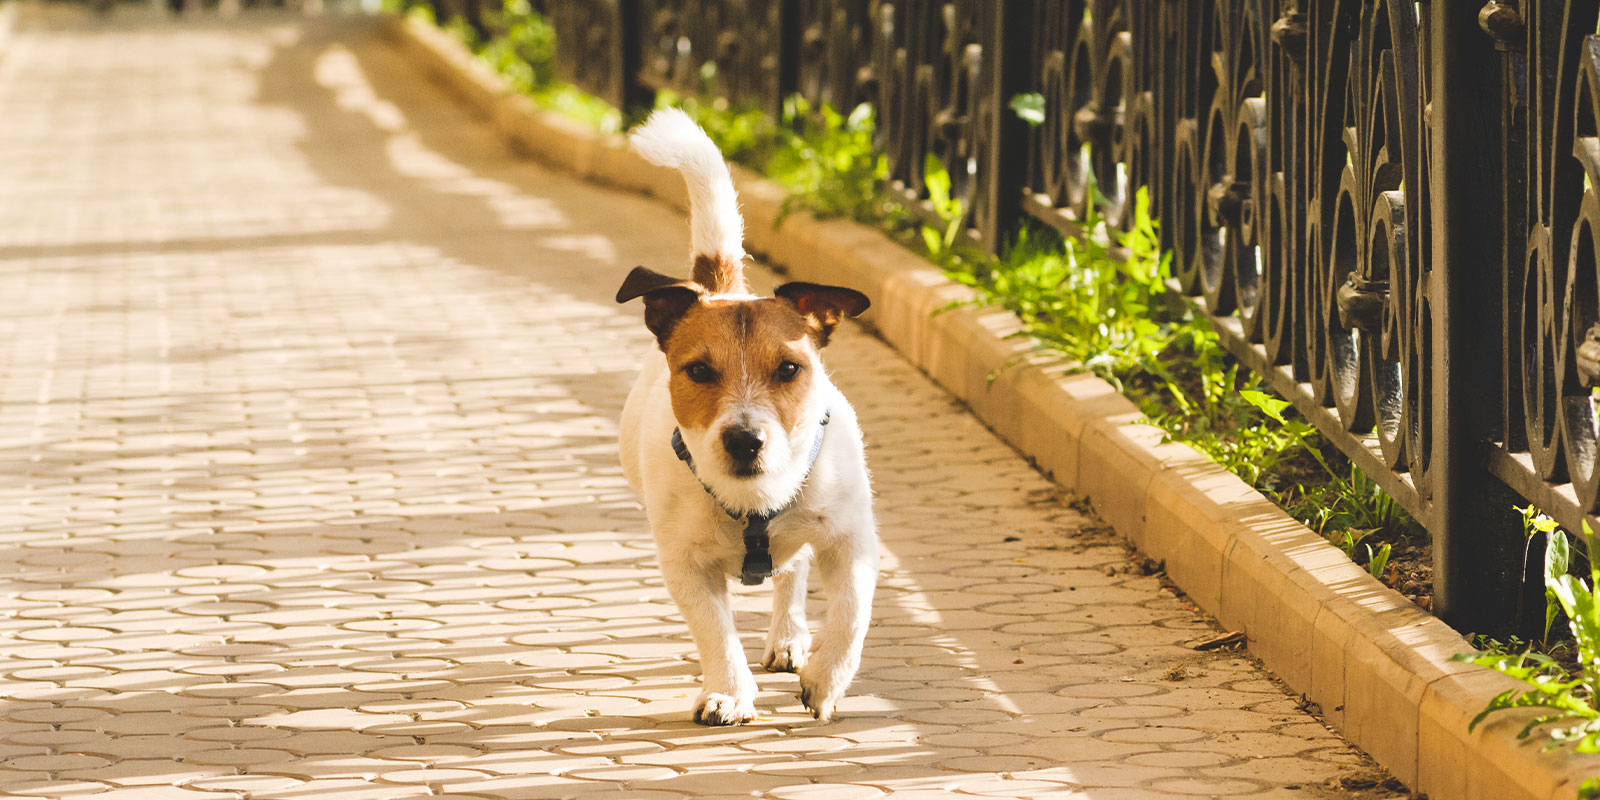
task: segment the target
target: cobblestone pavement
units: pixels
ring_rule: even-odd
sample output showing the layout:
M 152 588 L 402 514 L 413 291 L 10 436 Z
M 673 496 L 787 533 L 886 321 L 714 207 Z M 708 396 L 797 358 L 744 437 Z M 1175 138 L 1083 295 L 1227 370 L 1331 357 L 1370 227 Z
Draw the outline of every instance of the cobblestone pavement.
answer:
M 1242 655 L 1198 653 L 1186 646 L 1214 629 L 1053 491 L 1051 485 L 882 343 L 850 329 L 829 350 L 839 382 L 861 409 L 876 476 L 886 560 L 861 676 L 835 723 L 815 724 L 797 703 L 795 676 L 760 674 L 762 719 L 741 729 L 705 729 L 688 720 L 697 672 L 688 636 L 660 582 L 640 509 L 619 475 L 614 440 L 621 401 L 649 338 L 635 308 L 609 300 L 627 267 L 682 268 L 688 233 L 679 215 L 644 199 L 585 185 L 515 158 L 358 21 L 248 15 L 244 21 L 56 23 L 22 33 L 0 65 L 0 296 L 7 298 L 0 373 L 0 794 L 23 797 L 194 798 L 582 798 L 1043 796 L 1114 800 L 1190 797 L 1325 797 L 1331 781 L 1375 772 Z M 758 659 L 767 589 L 740 590 L 740 626 Z

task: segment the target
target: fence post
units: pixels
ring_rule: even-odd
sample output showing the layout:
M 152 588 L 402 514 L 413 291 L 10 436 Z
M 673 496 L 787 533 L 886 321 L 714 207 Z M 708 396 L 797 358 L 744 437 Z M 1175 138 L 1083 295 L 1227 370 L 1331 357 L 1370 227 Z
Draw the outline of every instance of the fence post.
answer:
M 801 51 L 807 21 L 803 17 L 800 0 L 780 0 L 780 32 L 776 97 L 766 98 L 768 111 L 774 120 L 782 121 L 785 101 L 792 95 L 799 92 Z M 848 113 L 850 109 L 842 109 L 842 113 Z
M 1031 4 L 1026 0 L 993 0 L 992 30 L 988 32 L 986 50 L 991 60 L 991 96 L 993 113 L 987 123 L 990 127 L 985 136 L 989 143 L 989 152 L 981 190 L 987 193 L 986 204 L 989 212 L 981 222 L 979 233 L 984 246 L 989 252 L 998 254 L 1007 235 L 1016 229 L 1021 216 L 1021 193 L 1025 183 L 1027 132 L 1024 121 L 1010 109 L 1010 99 L 1026 90 L 1030 26 L 1038 23 L 1029 12 Z
M 1434 0 L 1428 4 L 1431 63 L 1428 67 L 1432 98 L 1426 118 L 1431 145 L 1432 272 L 1427 290 L 1432 308 L 1433 388 L 1432 406 L 1434 613 L 1459 631 L 1500 635 L 1516 632 L 1518 599 L 1522 587 L 1524 543 L 1515 511 L 1516 496 L 1487 471 L 1487 458 L 1496 426 L 1504 357 L 1499 321 L 1504 198 L 1500 149 L 1500 58 L 1478 25 L 1476 4 Z
M 640 75 L 643 59 L 642 30 L 645 24 L 644 19 L 645 10 L 642 0 L 615 0 L 617 21 L 615 65 L 619 83 L 616 97 L 611 100 L 623 114 L 625 119 L 634 112 L 652 107 L 655 101 L 654 91 L 644 84 Z

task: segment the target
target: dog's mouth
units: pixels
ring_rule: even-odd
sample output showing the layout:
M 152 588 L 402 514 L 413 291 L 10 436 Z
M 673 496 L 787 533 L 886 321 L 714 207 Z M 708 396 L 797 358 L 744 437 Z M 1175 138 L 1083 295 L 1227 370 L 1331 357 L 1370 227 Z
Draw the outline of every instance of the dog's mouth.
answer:
M 752 478 L 757 477 L 762 474 L 761 470 L 755 463 L 743 464 L 735 462 L 730 470 L 733 476 L 739 478 Z

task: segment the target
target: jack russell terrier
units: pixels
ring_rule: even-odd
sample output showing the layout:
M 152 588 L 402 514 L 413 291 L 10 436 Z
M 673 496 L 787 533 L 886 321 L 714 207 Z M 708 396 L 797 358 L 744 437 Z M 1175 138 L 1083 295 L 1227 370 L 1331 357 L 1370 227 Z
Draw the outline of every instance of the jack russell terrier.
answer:
M 643 297 L 646 326 L 658 339 L 627 399 L 621 422 L 621 462 L 628 481 L 644 504 L 667 588 L 690 629 L 701 661 L 704 687 L 693 707 L 696 723 L 733 726 L 754 720 L 756 687 L 735 626 L 728 583 L 731 576 L 750 586 L 774 579 L 773 611 L 762 663 L 770 671 L 798 672 L 802 702 L 818 720 L 829 720 L 858 668 L 877 576 L 878 552 L 871 488 L 857 416 L 825 371 L 820 352 L 843 317 L 866 311 L 869 299 L 852 289 L 799 282 L 786 283 L 770 299 L 751 294 L 744 276 L 743 222 L 728 168 L 712 140 L 680 109 L 661 109 L 631 134 L 632 147 L 654 164 L 678 169 L 686 180 L 691 206 L 692 280 L 680 280 L 636 266 L 615 295 L 619 303 Z M 805 618 L 807 571 L 814 554 L 830 604 L 815 648 Z

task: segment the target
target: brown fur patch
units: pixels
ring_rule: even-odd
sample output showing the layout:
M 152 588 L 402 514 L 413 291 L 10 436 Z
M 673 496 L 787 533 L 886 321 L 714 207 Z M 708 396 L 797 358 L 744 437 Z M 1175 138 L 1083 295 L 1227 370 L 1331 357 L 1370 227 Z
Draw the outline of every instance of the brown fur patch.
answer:
M 699 430 L 708 428 L 730 402 L 770 409 L 792 436 L 805 421 L 799 418 L 812 388 L 813 371 L 822 367 L 809 325 L 789 304 L 773 299 L 743 300 L 707 300 L 686 311 L 663 346 L 671 372 L 670 390 L 674 414 L 683 427 Z M 688 373 L 689 366 L 702 363 L 716 375 L 714 380 L 697 384 Z M 784 381 L 778 377 L 780 365 L 787 360 L 801 367 L 792 380 Z
M 663 347 L 673 327 L 681 316 L 705 294 L 704 288 L 694 282 L 678 280 L 640 266 L 634 268 L 625 279 L 616 296 L 617 302 L 624 303 L 639 297 L 644 297 L 646 325 Z
M 870 306 L 868 298 L 858 291 L 844 287 L 823 285 L 804 282 L 791 282 L 778 287 L 775 292 L 777 296 L 791 303 L 799 314 L 808 320 L 818 347 L 825 346 L 834 330 L 845 315 L 858 316 Z
M 724 255 L 696 254 L 692 270 L 692 279 L 713 293 L 743 293 L 748 291 L 741 263 Z

